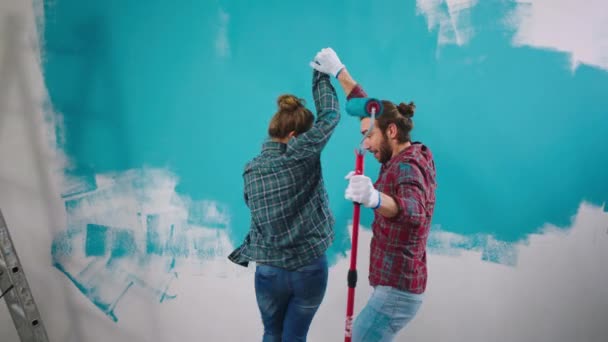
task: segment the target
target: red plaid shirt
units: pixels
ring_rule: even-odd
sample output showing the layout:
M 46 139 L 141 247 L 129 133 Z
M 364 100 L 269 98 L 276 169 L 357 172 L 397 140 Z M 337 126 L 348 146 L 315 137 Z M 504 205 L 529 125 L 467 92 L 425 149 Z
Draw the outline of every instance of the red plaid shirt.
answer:
M 435 204 L 436 172 L 433 157 L 429 148 L 418 142 L 414 142 L 386 163 L 382 165 L 379 176 L 374 185 L 377 190 L 392 197 L 400 208 L 397 215 L 391 218 L 387 218 L 376 212 L 372 227 L 373 236 L 371 241 L 369 275 L 369 281 L 371 286 L 383 285 L 418 294 L 422 293 L 426 290 L 427 274 L 426 245 Z M 358 84 L 348 96 L 348 98 L 368 96 Z

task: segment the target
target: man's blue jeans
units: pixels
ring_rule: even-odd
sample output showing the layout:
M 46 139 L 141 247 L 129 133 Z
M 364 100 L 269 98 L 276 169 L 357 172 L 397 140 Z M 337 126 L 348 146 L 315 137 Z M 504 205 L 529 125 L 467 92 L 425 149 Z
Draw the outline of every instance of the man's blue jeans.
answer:
M 266 265 L 260 265 L 256 266 L 255 282 L 256 297 L 264 326 L 263 342 L 284 341 L 305 341 L 309 328 L 314 316 L 324 297 L 328 278 L 328 263 L 325 255 L 309 264 L 291 272 L 283 269 Z
M 392 341 L 398 332 L 402 329 L 414 318 L 420 307 L 423 299 L 423 294 L 416 294 L 386 286 L 376 286 L 368 302 L 358 315 L 353 325 L 352 336 L 352 342 L 385 342 Z

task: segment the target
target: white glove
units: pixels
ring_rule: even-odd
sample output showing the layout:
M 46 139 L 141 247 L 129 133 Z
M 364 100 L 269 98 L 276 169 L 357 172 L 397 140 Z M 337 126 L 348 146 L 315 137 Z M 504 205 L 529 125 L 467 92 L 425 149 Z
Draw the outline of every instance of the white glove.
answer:
M 345 67 L 340 60 L 335 51 L 331 48 L 324 48 L 318 52 L 312 62 L 310 62 L 310 66 L 320 72 L 331 75 L 337 78 L 338 72 Z
M 350 181 L 345 191 L 345 198 L 354 202 L 359 203 L 368 208 L 378 209 L 380 202 L 380 192 L 374 188 L 372 181 L 369 177 L 362 175 L 355 175 L 355 172 L 352 171 L 344 178 Z

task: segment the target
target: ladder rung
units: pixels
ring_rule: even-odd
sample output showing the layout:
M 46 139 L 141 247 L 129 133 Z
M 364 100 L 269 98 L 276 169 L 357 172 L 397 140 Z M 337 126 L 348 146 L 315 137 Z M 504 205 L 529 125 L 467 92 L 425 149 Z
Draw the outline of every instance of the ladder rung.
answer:
M 48 338 L 45 329 L 22 267 L 16 252 L 7 226 L 1 211 L 0 212 L 0 295 L 5 300 L 10 313 L 19 336 L 22 342 L 48 342 Z

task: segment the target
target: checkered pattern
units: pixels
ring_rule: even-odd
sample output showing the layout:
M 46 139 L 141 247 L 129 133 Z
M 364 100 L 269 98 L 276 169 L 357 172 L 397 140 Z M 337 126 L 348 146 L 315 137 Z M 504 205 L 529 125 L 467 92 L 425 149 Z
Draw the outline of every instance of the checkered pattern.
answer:
M 423 144 L 415 142 L 382 166 L 374 187 L 379 191 L 394 198 L 399 208 L 399 214 L 392 218 L 387 218 L 375 212 L 375 218 L 372 224 L 372 238 L 370 252 L 369 281 L 371 286 L 383 285 L 418 294 L 426 291 L 427 275 L 426 245 L 435 204 L 436 180 L 436 171 L 433 156 L 429 148 Z M 367 97 L 366 93 L 361 86 L 357 85 L 346 98 Z
M 263 145 L 262 152 L 247 164 L 244 171 L 244 196 L 251 213 L 251 228 L 243 244 L 230 254 L 229 259 L 238 264 L 245 266 L 251 261 L 283 268 L 289 270 L 294 270 L 309 263 L 324 254 L 334 239 L 334 218 L 330 210 L 321 170 L 320 154 L 330 138 L 340 118 L 338 101 L 335 90 L 327 75 L 313 71 L 313 95 L 318 118 L 310 130 L 292 139 L 286 144 L 268 140 Z
M 376 212 L 374 221 L 372 225 L 373 237 L 371 242 L 370 259 L 370 286 L 384 285 L 418 294 L 425 292 L 427 279 L 426 252 L 426 245 L 435 204 L 436 172 L 432 154 L 429 148 L 420 143 L 415 142 L 381 167 L 380 174 L 375 186 L 377 190 L 394 198 L 399 208 L 399 212 L 394 218 L 386 218 Z

